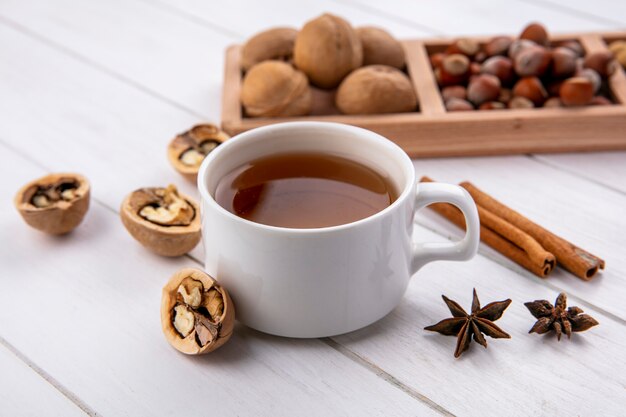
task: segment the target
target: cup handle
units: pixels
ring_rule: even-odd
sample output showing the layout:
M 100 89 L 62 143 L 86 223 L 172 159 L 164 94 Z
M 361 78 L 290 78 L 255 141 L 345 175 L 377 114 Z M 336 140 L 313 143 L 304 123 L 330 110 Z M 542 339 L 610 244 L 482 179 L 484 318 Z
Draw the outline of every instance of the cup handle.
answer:
M 427 205 L 440 202 L 453 204 L 461 210 L 465 218 L 466 226 L 466 233 L 462 241 L 451 243 L 440 243 L 436 242 L 426 243 L 416 243 L 413 248 L 411 268 L 412 275 L 423 266 L 431 261 L 440 260 L 465 261 L 471 259 L 477 253 L 480 236 L 480 223 L 476 205 L 469 193 L 460 186 L 442 183 L 418 183 L 416 192 L 414 214 Z

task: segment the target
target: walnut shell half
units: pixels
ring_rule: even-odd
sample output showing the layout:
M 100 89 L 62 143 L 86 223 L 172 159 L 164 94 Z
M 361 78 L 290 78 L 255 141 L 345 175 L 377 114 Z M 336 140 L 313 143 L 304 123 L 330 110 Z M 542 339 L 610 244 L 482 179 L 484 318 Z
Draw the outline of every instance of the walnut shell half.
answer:
M 27 224 L 41 231 L 56 235 L 68 233 L 80 224 L 89 208 L 90 194 L 90 185 L 86 178 L 81 175 L 73 173 L 54 173 L 30 182 L 22 187 L 15 196 L 14 203 L 17 209 Z
M 363 48 L 363 65 L 386 65 L 401 69 L 405 68 L 405 53 L 402 44 L 386 31 L 376 27 L 361 27 L 356 29 Z
M 312 106 L 311 93 L 306 76 L 289 64 L 279 61 L 270 60 L 258 64 L 252 67 L 246 74 L 243 81 L 241 95 L 241 100 L 248 116 L 255 117 L 279 117 L 300 116 L 309 114 Z
M 185 268 L 172 276 L 162 290 L 161 319 L 163 332 L 167 340 L 174 348 L 183 353 L 191 355 L 208 353 L 218 348 L 228 341 L 233 332 L 235 317 L 234 305 L 226 289 L 220 286 L 212 277 L 200 270 L 191 268 Z
M 149 249 L 160 255 L 167 256 L 180 256 L 192 250 L 197 244 L 201 237 L 201 227 L 199 207 L 191 198 L 178 193 L 175 186 L 170 185 L 166 188 L 145 188 L 139 189 L 129 194 L 122 203 L 120 211 L 121 220 L 128 231 L 136 240 Z
M 306 23 L 297 36 L 294 48 L 294 62 L 296 67 L 304 71 L 314 85 L 324 88 L 335 88 L 345 76 L 353 70 L 361 66 L 363 61 L 363 51 L 358 35 L 347 21 L 339 17 L 329 14 L 325 14 Z
M 361 68 L 351 73 L 339 86 L 336 97 L 336 105 L 343 114 L 371 114 L 409 112 L 415 110 L 417 105 L 417 98 L 410 80 L 404 73 L 395 68 L 381 65 L 374 65 Z
M 240 63 L 242 70 L 246 71 L 254 65 L 266 60 L 274 60 L 291 61 L 293 54 L 294 44 L 298 31 L 292 28 L 279 27 L 267 30 L 259 33 L 255 35 L 246 42 L 241 51 L 241 61 Z
M 231 137 L 212 124 L 200 124 L 194 126 L 189 130 L 177 135 L 170 143 L 168 147 L 168 158 L 170 162 L 176 170 L 190 180 L 195 180 L 200 166 L 205 157 L 218 146 Z

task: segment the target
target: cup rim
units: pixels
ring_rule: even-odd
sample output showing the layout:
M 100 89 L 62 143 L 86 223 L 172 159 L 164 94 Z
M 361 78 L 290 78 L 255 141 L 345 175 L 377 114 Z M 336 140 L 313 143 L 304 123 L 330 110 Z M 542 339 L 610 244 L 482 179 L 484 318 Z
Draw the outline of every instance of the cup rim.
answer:
M 390 140 L 375 132 L 355 126 L 333 122 L 305 121 L 295 121 L 293 122 L 285 122 L 268 125 L 256 128 L 243 132 L 232 137 L 213 150 L 202 162 L 198 172 L 197 185 L 202 201 L 206 201 L 209 205 L 223 215 L 236 222 L 268 231 L 293 234 L 313 234 L 334 232 L 352 228 L 370 222 L 387 215 L 398 208 L 408 197 L 415 184 L 415 171 L 411 160 L 404 150 Z M 351 222 L 338 225 L 316 228 L 292 228 L 262 224 L 238 216 L 221 206 L 214 198 L 209 191 L 206 182 L 206 174 L 212 162 L 219 158 L 221 154 L 234 145 L 234 143 L 253 139 L 260 134 L 276 131 L 306 128 L 326 128 L 366 136 L 379 144 L 379 146 L 388 148 L 396 155 L 409 175 L 403 189 L 394 202 L 380 211 L 367 217 Z

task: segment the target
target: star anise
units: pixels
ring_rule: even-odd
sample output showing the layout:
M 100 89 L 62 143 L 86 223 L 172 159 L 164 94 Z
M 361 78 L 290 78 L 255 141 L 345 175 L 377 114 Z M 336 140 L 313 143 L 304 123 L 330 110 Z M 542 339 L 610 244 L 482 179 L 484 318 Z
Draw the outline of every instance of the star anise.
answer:
M 458 337 L 454 356 L 458 358 L 469 346 L 471 341 L 472 336 L 475 341 L 486 348 L 487 343 L 483 335 L 483 333 L 493 338 L 510 338 L 510 335 L 505 332 L 493 323 L 501 317 L 504 311 L 511 303 L 510 299 L 491 303 L 481 308 L 479 300 L 475 288 L 473 294 L 473 300 L 471 310 L 471 314 L 468 315 L 464 309 L 457 303 L 449 299 L 444 295 L 441 296 L 454 317 L 445 319 L 434 325 L 425 327 L 425 330 L 434 331 L 438 332 L 444 335 L 452 335 Z
M 566 308 L 567 301 L 567 297 L 565 293 L 560 293 L 557 298 L 554 307 L 548 300 L 537 300 L 525 303 L 525 305 L 533 316 L 538 319 L 528 333 L 534 333 L 543 334 L 551 330 L 555 331 L 559 342 L 563 332 L 570 338 L 572 332 L 581 332 L 599 324 L 595 319 L 586 314 L 580 314 L 584 311 L 578 307 L 572 307 Z

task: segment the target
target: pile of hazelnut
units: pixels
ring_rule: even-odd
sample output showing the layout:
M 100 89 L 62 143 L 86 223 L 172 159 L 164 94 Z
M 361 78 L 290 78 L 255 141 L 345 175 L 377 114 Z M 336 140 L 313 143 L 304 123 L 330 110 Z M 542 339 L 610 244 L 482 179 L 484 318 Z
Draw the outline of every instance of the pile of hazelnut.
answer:
M 369 27 L 353 28 L 345 19 L 329 14 L 325 14 L 308 22 L 299 30 L 291 28 L 275 28 L 259 33 L 248 40 L 241 50 L 240 66 L 244 74 L 240 98 L 247 117 L 283 117 L 308 115 L 314 112 L 318 99 L 328 101 L 320 114 L 330 114 L 340 112 L 344 114 L 367 114 L 409 112 L 417 108 L 417 97 L 410 79 L 404 71 L 406 62 L 403 45 L 381 28 Z
M 524 28 L 518 39 L 507 36 L 496 36 L 483 45 L 471 39 L 460 39 L 449 45 L 445 51 L 430 55 L 430 59 L 447 111 L 456 111 L 533 108 L 538 107 L 561 107 L 612 104 L 606 80 L 617 68 L 612 51 L 603 51 L 586 54 L 581 44 L 574 39 L 552 44 L 546 30 L 541 24 L 533 23 Z

